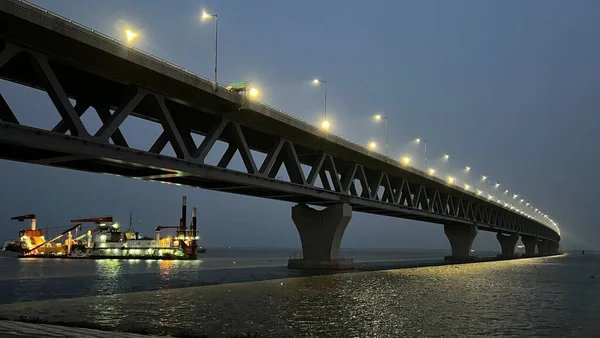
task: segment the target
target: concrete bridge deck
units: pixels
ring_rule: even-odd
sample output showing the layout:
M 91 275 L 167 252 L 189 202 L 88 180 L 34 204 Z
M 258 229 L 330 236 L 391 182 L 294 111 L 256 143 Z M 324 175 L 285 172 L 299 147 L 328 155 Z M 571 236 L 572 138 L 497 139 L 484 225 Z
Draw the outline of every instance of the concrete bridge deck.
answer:
M 0 94 L 0 158 L 85 171 L 113 174 L 152 181 L 189 186 L 299 203 L 296 220 L 305 219 L 305 227 L 296 222 L 306 254 L 316 247 L 326 256 L 335 257 L 343 231 L 342 221 L 355 211 L 443 224 L 456 256 L 468 256 L 471 243 L 478 230 L 499 232 L 503 247 L 510 248 L 515 237 L 521 236 L 540 251 L 557 248 L 560 235 L 542 222 L 410 167 L 335 135 L 330 134 L 274 108 L 251 100 L 245 105 L 245 98 L 220 86 L 215 90 L 212 82 L 191 72 L 40 8 L 19 0 L 0 0 L 0 78 L 48 92 L 61 119 L 51 131 L 19 124 L 19 113 L 13 111 Z M 159 124 L 164 130 L 154 143 L 143 149 L 131 147 L 119 128 L 129 116 Z M 92 136 L 80 118 L 90 108 L 94 108 L 102 121 L 102 127 Z M 210 164 L 204 161 L 217 142 L 224 142 L 228 147 L 218 163 Z M 231 168 L 231 161 L 236 153 L 242 157 L 243 169 Z M 335 211 L 313 212 L 307 205 L 331 207 Z M 310 244 L 310 238 L 322 236 L 327 227 L 327 240 Z M 276 174 L 285 167 L 288 179 L 279 179 Z M 167 143 L 174 149 L 175 156 L 164 153 Z M 320 231 L 311 230 L 310 224 L 321 224 Z M 257 153 L 266 158 L 259 164 Z

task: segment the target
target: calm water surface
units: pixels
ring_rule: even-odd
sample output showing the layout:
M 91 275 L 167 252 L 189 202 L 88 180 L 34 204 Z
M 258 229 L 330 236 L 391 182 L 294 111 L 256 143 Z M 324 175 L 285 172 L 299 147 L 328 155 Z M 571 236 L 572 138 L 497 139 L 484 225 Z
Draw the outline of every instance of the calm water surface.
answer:
M 182 328 L 216 337 L 228 337 L 238 333 L 257 333 L 265 337 L 321 337 L 391 337 L 414 336 L 443 337 L 485 337 L 508 336 L 545 337 L 600 337 L 600 254 L 591 253 L 497 262 L 347 273 L 311 276 L 289 271 L 278 265 L 288 257 L 282 253 L 245 253 L 246 263 L 241 263 L 238 257 L 214 257 L 230 264 L 227 259 L 232 258 L 246 267 L 237 268 L 212 266 L 200 268 L 204 262 L 53 261 L 6 263 L 0 258 L 2 277 L 0 281 L 0 316 L 13 317 L 24 315 L 59 321 L 92 322 L 116 328 L 141 328 L 160 333 L 168 333 Z M 398 258 L 432 263 L 441 256 L 439 252 L 378 252 L 365 254 L 365 261 Z M 212 277 L 224 283 L 199 282 L 209 285 L 198 286 L 198 280 L 212 273 Z M 255 282 L 227 283 L 240 274 Z M 258 267 L 251 267 L 250 260 L 257 261 Z M 263 265 L 265 260 L 273 265 Z

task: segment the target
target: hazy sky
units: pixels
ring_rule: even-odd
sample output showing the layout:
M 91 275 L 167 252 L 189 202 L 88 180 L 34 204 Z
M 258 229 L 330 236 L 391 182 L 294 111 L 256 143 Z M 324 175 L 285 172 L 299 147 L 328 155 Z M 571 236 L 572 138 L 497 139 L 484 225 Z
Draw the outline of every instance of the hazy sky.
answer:
M 270 0 L 242 1 L 66 1 L 39 1 L 35 3 L 121 40 L 123 27 L 127 25 L 141 32 L 136 46 L 207 77 L 212 77 L 214 42 L 214 24 L 198 20 L 202 9 L 219 13 L 220 82 L 249 80 L 262 89 L 262 100 L 310 122 L 317 122 L 322 111 L 323 92 L 308 83 L 314 76 L 326 79 L 329 85 L 328 110 L 336 133 L 362 144 L 372 139 L 383 143 L 383 126 L 372 123 L 371 115 L 380 111 L 389 117 L 390 155 L 411 154 L 417 163 L 423 162 L 420 150 L 409 142 L 416 137 L 427 139 L 430 164 L 442 171 L 450 169 L 439 158 L 445 152 L 455 155 L 458 167 L 469 165 L 536 205 L 559 223 L 566 247 L 597 247 L 600 231 L 592 212 L 600 205 L 600 197 L 595 191 L 598 185 L 598 147 L 600 139 L 600 48 L 596 39 L 600 34 L 600 1 L 353 1 L 292 1 Z M 149 234 L 155 225 L 178 223 L 180 198 L 187 194 L 190 205 L 198 205 L 203 246 L 253 246 L 300 247 L 299 237 L 289 216 L 292 204 L 128 179 L 4 161 L 0 161 L 1 188 L 0 193 L 0 240 L 16 236 L 19 225 L 8 220 L 13 215 L 36 212 L 42 226 L 66 225 L 71 218 L 112 215 L 125 224 L 131 211 L 138 229 Z M 449 248 L 441 226 L 437 225 L 355 213 L 342 242 L 343 247 Z M 31 121 L 57 121 L 58 116 L 46 94 L 0 81 L 0 91 L 20 118 Z M 132 144 L 150 138 L 143 127 L 130 126 L 124 136 Z M 493 234 L 480 232 L 474 248 L 498 248 Z

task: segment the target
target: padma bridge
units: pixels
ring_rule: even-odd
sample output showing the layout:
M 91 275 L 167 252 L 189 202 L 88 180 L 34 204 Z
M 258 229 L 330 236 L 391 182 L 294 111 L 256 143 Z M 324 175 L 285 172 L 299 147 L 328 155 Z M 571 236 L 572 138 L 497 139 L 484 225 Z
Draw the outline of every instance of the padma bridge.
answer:
M 111 174 L 150 181 L 181 185 L 295 203 L 291 213 L 302 242 L 303 258 L 290 260 L 288 267 L 338 269 L 354 267 L 352 260 L 339 258 L 340 242 L 354 211 L 441 224 L 451 246 L 451 255 L 446 259 L 471 260 L 471 246 L 479 230 L 496 232 L 503 256 L 514 257 L 516 243 L 521 239 L 527 255 L 558 253 L 560 234 L 554 229 L 532 218 L 432 176 L 318 128 L 266 105 L 246 98 L 182 68 L 38 7 L 19 0 L 0 0 L 0 79 L 47 92 L 57 112 L 57 123 L 53 128 L 44 129 L 23 124 L 18 111 L 13 111 L 0 92 L 0 158 L 9 160 L 97 173 Z M 125 120 L 131 117 L 148 121 L 162 127 L 162 132 L 153 143 L 142 149 L 131 146 L 120 128 Z M 80 119 L 87 110 L 91 115 L 95 110 L 103 125 L 92 135 Z M 208 164 L 205 159 L 219 141 L 228 145 L 217 164 Z M 230 168 L 236 152 L 243 161 L 243 170 Z M 287 173 L 286 179 L 279 178 L 278 173 L 284 166 Z M 169 144 L 174 154 L 164 154 Z M 265 159 L 259 163 L 257 154 Z M 310 206 L 326 207 L 319 210 Z

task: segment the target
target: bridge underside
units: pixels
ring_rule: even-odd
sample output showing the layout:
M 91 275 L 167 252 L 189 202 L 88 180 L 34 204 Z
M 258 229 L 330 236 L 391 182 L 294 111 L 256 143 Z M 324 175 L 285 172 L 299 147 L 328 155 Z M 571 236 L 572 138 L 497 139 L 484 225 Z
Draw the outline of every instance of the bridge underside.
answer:
M 212 83 L 134 49 L 17 1 L 0 0 L 0 78 L 13 83 L 45 91 L 52 102 L 54 111 L 35 112 L 42 118 L 54 113 L 57 119 L 53 128 L 40 128 L 24 123 L 20 112 L 14 110 L 0 92 L 0 158 L 17 161 L 97 173 L 111 174 L 143 180 L 173 184 L 324 207 L 346 204 L 354 211 L 443 224 L 451 230 L 460 227 L 528 236 L 540 241 L 539 250 L 546 251 L 555 247 L 561 236 L 540 222 L 519 212 L 505 208 L 484 197 L 448 184 L 444 181 L 367 150 L 268 107 L 254 102 L 244 107 L 242 97 L 223 88 L 214 91 Z M 134 142 L 124 131 L 124 121 L 134 119 L 156 126 L 160 133 L 145 146 L 133 146 Z M 95 132 L 83 122 L 82 117 L 95 113 L 102 124 Z M 207 160 L 220 144 L 223 152 L 213 164 Z M 456 247 L 462 251 L 471 245 L 455 241 Z M 235 155 L 241 164 L 235 168 Z M 142 138 L 143 131 L 133 136 Z
M 329 192 L 315 187 L 307 187 L 283 181 L 203 164 L 192 163 L 167 156 L 149 153 L 79 138 L 0 121 L 0 158 L 10 160 L 96 173 L 109 174 L 143 180 L 187 186 L 303 204 L 326 206 L 344 203 L 351 205 L 354 211 L 442 224 L 448 222 L 468 225 L 468 221 L 449 217 L 445 219 L 420 210 L 410 210 L 382 202 Z

